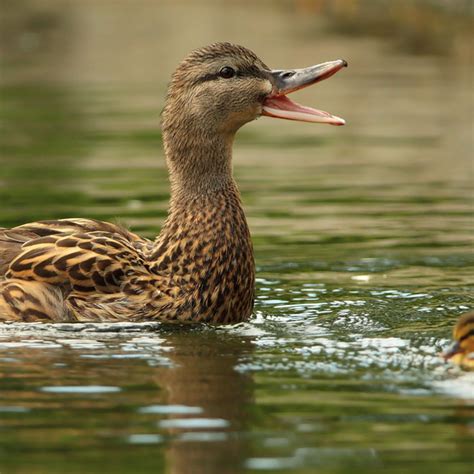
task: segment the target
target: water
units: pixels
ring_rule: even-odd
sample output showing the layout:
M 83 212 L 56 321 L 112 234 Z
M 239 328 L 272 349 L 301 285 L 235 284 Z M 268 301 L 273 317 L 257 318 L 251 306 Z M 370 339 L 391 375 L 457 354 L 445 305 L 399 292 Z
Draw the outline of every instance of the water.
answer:
M 347 58 L 350 67 L 328 81 L 297 94 L 296 100 L 325 109 L 347 119 L 344 129 L 263 119 L 241 130 L 235 146 L 235 169 L 254 240 L 258 269 L 256 310 L 251 322 L 229 327 L 168 327 L 155 323 L 99 325 L 3 325 L 0 329 L 0 466 L 2 473 L 166 472 L 171 473 L 283 473 L 402 472 L 465 473 L 473 470 L 474 375 L 444 363 L 437 354 L 450 343 L 450 331 L 459 314 L 474 308 L 472 234 L 472 121 L 471 66 L 466 58 L 465 16 L 427 9 L 419 1 L 419 25 L 402 18 L 398 24 L 387 12 L 388 33 L 341 29 L 350 19 L 335 8 L 325 17 L 324 2 L 301 2 L 290 11 L 286 3 L 248 7 L 241 4 L 141 4 L 94 2 L 47 3 L 23 1 L 4 7 L 9 36 L 3 40 L 0 120 L 1 124 L 0 225 L 9 226 L 37 219 L 79 216 L 121 221 L 150 238 L 157 233 L 166 214 L 168 188 L 158 125 L 166 82 L 177 61 L 193 47 L 223 38 L 249 45 L 273 67 L 296 67 L 340 57 Z M 452 32 L 440 50 L 438 22 Z M 353 25 L 363 25 L 363 6 L 353 11 Z

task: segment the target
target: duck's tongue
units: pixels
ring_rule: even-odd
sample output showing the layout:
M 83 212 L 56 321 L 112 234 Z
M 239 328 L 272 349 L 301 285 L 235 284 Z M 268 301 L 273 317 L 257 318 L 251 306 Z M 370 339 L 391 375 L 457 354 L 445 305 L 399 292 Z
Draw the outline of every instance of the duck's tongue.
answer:
M 306 122 L 325 123 L 340 126 L 345 124 L 345 120 L 339 117 L 332 115 L 327 112 L 298 104 L 298 103 L 291 101 L 287 96 L 280 96 L 276 97 L 271 97 L 266 99 L 263 106 L 263 115 L 279 118 Z
M 298 104 L 290 100 L 286 95 L 290 93 L 326 79 L 334 74 L 342 68 L 347 66 L 347 62 L 343 60 L 336 60 L 302 69 L 292 70 L 275 70 L 271 72 L 275 85 L 274 92 L 263 102 L 263 115 L 291 120 L 320 123 L 327 123 L 333 125 L 344 125 L 345 121 L 341 118 L 320 110 Z

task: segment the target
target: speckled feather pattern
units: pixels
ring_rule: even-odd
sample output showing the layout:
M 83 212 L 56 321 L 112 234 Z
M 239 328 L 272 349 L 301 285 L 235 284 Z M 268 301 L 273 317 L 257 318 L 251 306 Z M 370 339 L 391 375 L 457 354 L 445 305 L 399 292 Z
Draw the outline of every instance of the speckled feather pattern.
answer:
M 272 85 L 266 77 L 267 67 L 250 51 L 240 46 L 220 43 L 192 52 L 181 64 L 173 76 L 166 102 L 162 123 L 165 153 L 170 174 L 171 196 L 169 215 L 158 237 L 153 241 L 142 238 L 118 225 L 87 219 L 71 219 L 37 222 L 10 229 L 0 229 L 0 321 L 137 321 L 150 320 L 192 322 L 234 323 L 248 319 L 252 311 L 254 299 L 255 268 L 250 234 L 242 207 L 239 192 L 232 176 L 231 156 L 234 133 L 245 123 L 261 115 L 261 98 L 271 91 Z M 220 78 L 206 80 L 212 71 L 218 71 L 222 64 L 230 64 L 242 71 L 259 71 L 254 77 L 236 78 L 232 83 Z

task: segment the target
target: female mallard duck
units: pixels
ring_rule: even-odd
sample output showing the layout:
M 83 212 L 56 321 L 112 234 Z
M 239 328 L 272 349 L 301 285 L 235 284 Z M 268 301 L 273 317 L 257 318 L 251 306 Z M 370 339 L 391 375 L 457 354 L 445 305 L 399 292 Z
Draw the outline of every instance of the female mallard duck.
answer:
M 231 153 L 234 135 L 241 126 L 263 115 L 293 120 L 343 125 L 344 121 L 325 112 L 296 104 L 287 98 L 287 94 L 330 77 L 347 64 L 342 59 L 296 70 L 270 70 L 251 50 L 228 43 L 219 43 L 193 51 L 178 67 L 172 78 L 163 113 L 162 123 L 164 146 L 171 184 L 170 214 L 154 243 L 116 225 L 89 219 L 71 219 L 34 222 L 10 229 L 0 229 L 0 320 L 21 321 L 109 321 L 126 320 L 201 321 L 221 323 L 239 322 L 248 318 L 253 309 L 255 270 L 252 245 L 237 186 L 232 176 Z
M 474 370 L 474 310 L 461 316 L 454 328 L 453 335 L 455 342 L 451 348 L 441 355 L 446 359 L 468 370 Z

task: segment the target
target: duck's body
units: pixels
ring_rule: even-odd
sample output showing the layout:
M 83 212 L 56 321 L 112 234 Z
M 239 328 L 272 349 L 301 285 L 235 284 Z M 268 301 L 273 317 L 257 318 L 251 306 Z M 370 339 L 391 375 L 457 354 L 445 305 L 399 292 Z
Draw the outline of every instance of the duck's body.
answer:
M 155 242 L 144 239 L 116 225 L 98 221 L 78 219 L 39 222 L 0 232 L 0 239 L 9 243 L 10 264 L 6 268 L 6 279 L 0 283 L 0 319 L 24 321 L 97 321 L 157 319 L 165 321 L 176 320 L 182 321 L 237 322 L 248 318 L 253 308 L 255 271 L 250 234 L 241 205 L 237 187 L 193 198 L 173 206 L 168 219 Z
M 296 120 L 319 121 L 340 125 L 342 120 L 322 112 L 293 104 L 284 94 L 335 74 L 346 62 L 339 61 L 297 71 L 270 71 L 250 50 L 226 43 L 220 43 L 194 52 L 182 63 L 173 76 L 163 116 L 163 136 L 172 189 L 169 216 L 159 236 L 153 241 L 142 238 L 119 226 L 94 220 L 76 219 L 37 222 L 10 229 L 0 229 L 0 321 L 105 321 L 130 320 L 201 321 L 223 323 L 245 321 L 253 311 L 255 268 L 251 241 L 237 186 L 232 176 L 231 152 L 234 135 L 243 124 L 263 114 Z
M 444 358 L 458 365 L 467 370 L 474 370 L 474 311 L 472 311 L 461 315 L 453 330 L 453 337 L 455 342 L 451 348 L 443 354 Z

